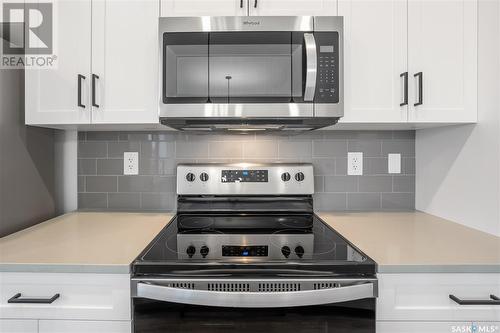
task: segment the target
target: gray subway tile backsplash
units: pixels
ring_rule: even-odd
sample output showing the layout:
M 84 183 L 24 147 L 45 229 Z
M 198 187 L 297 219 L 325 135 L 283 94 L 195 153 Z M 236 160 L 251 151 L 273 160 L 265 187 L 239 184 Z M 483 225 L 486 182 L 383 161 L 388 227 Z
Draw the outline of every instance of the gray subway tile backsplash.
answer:
M 141 207 L 141 193 L 108 193 L 108 209 L 125 210 L 139 210 Z
M 381 209 L 381 193 L 347 193 L 347 210 L 354 211 L 375 211 Z
M 86 176 L 86 191 L 89 192 L 99 193 L 108 192 L 117 192 L 118 188 L 118 176 Z
M 176 165 L 180 163 L 237 162 L 312 162 L 315 168 L 315 210 L 361 211 L 398 210 L 414 210 L 415 190 L 415 131 L 316 131 L 295 136 L 249 135 L 195 135 L 177 132 L 79 132 L 78 175 L 79 208 L 119 210 L 173 210 L 176 204 L 175 183 Z M 347 176 L 347 151 L 362 151 L 364 155 L 364 176 Z M 126 150 L 139 152 L 139 175 L 123 176 L 123 154 Z M 387 153 L 400 153 L 402 157 L 402 174 L 392 175 L 387 174 Z
M 359 192 L 392 192 L 392 181 L 393 177 L 389 175 L 384 175 L 380 176 L 367 176 L 359 178 Z

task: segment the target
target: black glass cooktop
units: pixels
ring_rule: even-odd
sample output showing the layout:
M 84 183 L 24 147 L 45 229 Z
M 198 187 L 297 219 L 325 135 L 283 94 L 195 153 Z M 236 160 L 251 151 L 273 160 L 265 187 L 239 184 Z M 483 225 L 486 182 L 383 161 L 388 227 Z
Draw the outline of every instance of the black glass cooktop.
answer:
M 278 276 L 367 276 L 374 275 L 376 271 L 376 263 L 364 254 L 316 216 L 310 214 L 298 215 L 293 216 L 287 215 L 219 215 L 177 216 L 139 257 L 133 264 L 133 272 L 137 275 L 196 276 L 231 276 L 255 274 L 265 276 L 269 275 Z M 247 247 L 224 249 L 220 257 L 213 258 L 197 256 L 188 257 L 182 244 L 178 244 L 180 238 L 187 239 L 191 237 L 203 238 L 212 235 L 224 236 L 237 235 L 249 235 L 263 239 L 267 246 L 257 248 Z M 274 241 L 279 236 L 304 238 L 311 241 L 302 257 L 292 254 L 288 258 L 276 256 L 272 257 L 267 253 L 281 253 L 281 246 Z

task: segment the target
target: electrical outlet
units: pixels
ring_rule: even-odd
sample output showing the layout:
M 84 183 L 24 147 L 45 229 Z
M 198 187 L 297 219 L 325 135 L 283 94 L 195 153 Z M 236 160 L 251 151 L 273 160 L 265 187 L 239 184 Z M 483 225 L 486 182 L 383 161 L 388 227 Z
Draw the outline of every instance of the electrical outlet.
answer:
M 138 175 L 139 171 L 139 169 L 138 152 L 124 152 L 124 175 Z
M 401 172 L 401 154 L 388 154 L 388 173 L 391 174 L 400 174 Z
M 348 175 L 363 175 L 363 153 L 361 152 L 348 152 Z

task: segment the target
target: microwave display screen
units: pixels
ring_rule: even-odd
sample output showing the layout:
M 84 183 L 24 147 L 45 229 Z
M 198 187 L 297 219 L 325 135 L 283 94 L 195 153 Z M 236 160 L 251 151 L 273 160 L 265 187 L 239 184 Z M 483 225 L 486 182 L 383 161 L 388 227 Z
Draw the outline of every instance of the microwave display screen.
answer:
M 332 45 L 323 45 L 321 46 L 320 47 L 320 53 L 333 53 L 334 51 L 334 46 Z

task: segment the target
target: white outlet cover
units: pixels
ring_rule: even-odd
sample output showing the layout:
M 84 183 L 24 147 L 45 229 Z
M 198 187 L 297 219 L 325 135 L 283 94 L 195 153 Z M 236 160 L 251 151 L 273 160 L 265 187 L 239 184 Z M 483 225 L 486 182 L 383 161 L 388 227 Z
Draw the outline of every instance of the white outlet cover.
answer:
M 401 172 L 401 154 L 388 154 L 388 173 L 391 174 L 400 174 Z
M 124 152 L 124 164 L 123 168 L 124 172 L 124 175 L 138 175 L 139 173 L 139 156 L 138 152 Z
M 363 153 L 361 152 L 348 152 L 348 167 L 347 169 L 348 175 L 363 175 Z

